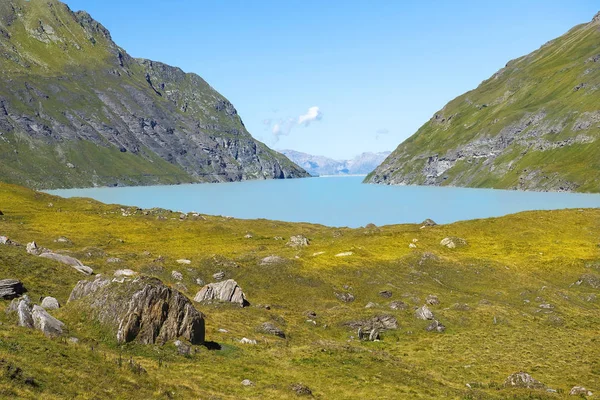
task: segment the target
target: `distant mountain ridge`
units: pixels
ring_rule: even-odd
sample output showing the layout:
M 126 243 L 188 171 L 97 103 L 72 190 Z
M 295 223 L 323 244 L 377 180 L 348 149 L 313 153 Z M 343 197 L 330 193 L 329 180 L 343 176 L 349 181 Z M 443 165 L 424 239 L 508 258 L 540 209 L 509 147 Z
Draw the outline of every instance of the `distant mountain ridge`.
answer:
M 159 62 L 133 58 L 113 41 L 109 31 L 84 11 L 72 12 L 68 6 L 56 0 L 0 0 L 0 179 L 36 188 L 59 188 L 93 186 L 168 184 L 187 182 L 214 182 L 303 177 L 309 175 L 283 156 L 253 138 L 246 129 L 234 106 L 200 77 Z
M 545 44 L 538 50 L 512 61 L 475 89 L 456 98 L 439 111 L 412 136 L 399 146 L 364 182 L 371 183 L 410 185 L 440 185 L 546 191 L 600 192 L 600 47 L 600 12 L 588 23 L 578 25 L 562 36 Z
M 359 155 L 350 160 L 336 160 L 322 156 L 316 156 L 292 150 L 281 150 L 280 152 L 314 176 L 327 175 L 364 175 L 373 171 L 391 152 L 380 152 L 376 153 L 370 152 L 366 152 Z

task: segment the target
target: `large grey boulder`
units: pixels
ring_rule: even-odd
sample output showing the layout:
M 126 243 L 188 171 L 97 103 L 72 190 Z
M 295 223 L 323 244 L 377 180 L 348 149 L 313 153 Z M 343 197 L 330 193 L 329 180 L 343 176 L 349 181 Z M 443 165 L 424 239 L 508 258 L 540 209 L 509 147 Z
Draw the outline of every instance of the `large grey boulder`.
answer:
M 111 280 L 100 275 L 93 280 L 83 280 L 78 282 L 70 295 L 69 302 L 78 301 L 84 307 L 89 307 L 92 316 L 101 323 L 107 326 L 113 330 L 118 342 L 122 343 L 135 341 L 145 344 L 164 343 L 170 340 L 182 338 L 194 344 L 203 344 L 205 337 L 205 328 L 204 315 L 195 309 L 191 302 L 183 294 L 165 285 L 158 279 L 144 276 L 129 279 L 125 278 L 121 281 Z
M 431 332 L 443 333 L 446 329 L 446 328 L 443 324 L 436 320 L 433 320 L 429 326 L 427 328 L 426 326 L 426 331 Z
M 49 310 L 59 309 L 60 305 L 57 299 L 53 297 L 45 297 L 42 301 L 41 305 L 44 309 Z
M 18 300 L 18 302 L 16 310 L 18 318 L 18 325 L 22 327 L 30 328 L 34 328 L 34 323 L 32 315 L 31 304 L 28 296 L 24 296 L 22 299 Z
M 46 336 L 51 337 L 59 336 L 63 333 L 64 323 L 53 317 L 43 308 L 37 305 L 33 305 L 32 314 L 31 314 L 33 319 L 34 327 L 44 333 Z
M 277 336 L 281 338 L 285 338 L 286 336 L 284 332 L 279 328 L 272 323 L 268 322 L 265 322 L 259 326 L 258 331 L 263 333 L 272 335 Z
M 504 387 L 526 388 L 529 389 L 545 389 L 546 387 L 545 385 L 535 379 L 529 374 L 521 371 L 521 372 L 514 373 L 507 377 L 504 383 Z
M 417 309 L 415 313 L 415 315 L 418 319 L 425 320 L 431 320 L 435 319 L 433 314 L 426 305 L 423 305 L 423 306 Z
M 289 241 L 286 245 L 286 246 L 298 248 L 296 247 L 304 247 L 309 246 L 310 242 L 309 239 L 302 235 L 295 235 L 297 236 L 292 236 Z
M 453 249 L 459 247 L 463 247 L 467 245 L 467 241 L 464 239 L 456 237 L 448 237 L 443 239 L 439 244 L 448 248 Z
M 93 274 L 93 270 L 90 267 L 83 265 L 83 263 L 77 259 L 69 256 L 51 252 L 45 252 L 39 255 L 40 257 L 54 260 L 63 264 L 68 265 L 72 267 L 78 271 L 87 275 Z
M 221 282 L 210 283 L 205 286 L 198 292 L 194 298 L 194 301 L 199 302 L 208 302 L 212 301 L 229 302 L 238 304 L 242 307 L 248 306 L 249 304 L 242 290 L 237 283 L 232 278 Z
M 394 330 L 398 328 L 398 322 L 396 318 L 390 315 L 378 315 L 365 320 L 352 321 L 345 323 L 345 325 L 357 330 L 357 335 L 360 340 L 372 341 L 379 340 L 381 333 L 387 330 Z
M 15 298 L 19 296 L 27 291 L 23 285 L 21 281 L 14 279 L 4 279 L 0 281 L 0 299 L 10 300 Z

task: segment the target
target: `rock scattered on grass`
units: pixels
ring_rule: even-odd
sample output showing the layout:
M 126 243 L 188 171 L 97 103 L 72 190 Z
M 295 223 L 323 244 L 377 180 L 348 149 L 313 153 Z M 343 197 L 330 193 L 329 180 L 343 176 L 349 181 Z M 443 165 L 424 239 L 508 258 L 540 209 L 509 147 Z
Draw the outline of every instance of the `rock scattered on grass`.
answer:
M 395 310 L 406 310 L 409 308 L 408 304 L 405 303 L 401 301 L 391 301 L 389 305 L 390 309 Z
M 436 295 L 431 295 L 431 294 L 427 296 L 425 302 L 429 305 L 438 305 L 441 303 Z
M 187 265 L 191 264 L 191 260 L 185 259 L 179 259 L 175 261 L 179 264 Z
M 312 390 L 307 386 L 301 383 L 295 383 L 290 386 L 290 389 L 294 392 L 299 396 L 312 396 Z
M 529 389 L 544 389 L 547 387 L 542 383 L 533 378 L 530 374 L 520 371 L 521 372 L 514 373 L 507 377 L 504 383 L 504 387 L 526 388 Z
M 415 315 L 418 319 L 425 320 L 432 320 L 434 319 L 434 315 L 425 304 L 423 306 L 417 309 L 415 313 Z
M 426 331 L 431 332 L 436 332 L 441 333 L 445 331 L 447 329 L 446 328 L 443 324 L 436 320 L 433 320 L 430 325 L 426 327 Z
M 182 281 L 183 280 L 183 276 L 181 272 L 174 270 L 171 273 L 172 280 L 173 279 L 178 281 Z
M 41 305 L 44 309 L 49 310 L 59 309 L 60 305 L 57 299 L 49 296 L 42 299 Z
M 334 256 L 336 257 L 345 257 L 353 255 L 353 252 L 341 252 L 343 253 L 339 253 Z
M 0 299 L 10 300 L 20 296 L 28 290 L 23 286 L 22 282 L 16 279 L 4 279 L 0 281 Z
M 62 335 L 64 326 L 64 323 L 55 318 L 49 314 L 45 309 L 40 306 L 34 304 L 31 315 L 33 319 L 34 327 L 42 332 L 49 337 L 53 337 Z
M 388 290 L 384 290 L 379 292 L 379 296 L 383 297 L 384 298 L 388 298 L 392 297 L 393 293 L 392 292 Z
M 585 387 L 579 386 L 575 386 L 570 390 L 569 395 L 574 396 L 584 396 L 588 397 L 593 396 L 593 394 L 589 389 L 588 391 Z
M 286 245 L 286 246 L 293 247 L 304 247 L 309 246 L 310 242 L 309 239 L 302 235 L 295 235 L 297 236 L 292 236 L 289 241 Z
M 121 269 L 114 272 L 114 274 L 115 277 L 131 277 L 137 275 L 137 272 L 134 271 L 130 269 Z
M 269 265 L 280 264 L 286 261 L 285 260 L 285 259 L 279 256 L 273 255 L 265 257 L 261 260 L 260 265 Z
M 350 293 L 337 293 L 336 291 L 335 295 L 338 299 L 339 300 L 346 303 L 353 302 L 355 299 L 354 295 L 353 295 Z
M 179 340 L 175 340 L 174 344 L 177 349 L 179 354 L 182 355 L 186 356 L 191 355 L 191 346 Z
M 246 344 L 255 345 L 257 344 L 257 341 L 253 339 L 249 339 L 245 337 L 240 340 L 241 345 L 242 344 Z
M 254 386 L 254 382 L 250 381 L 252 380 L 246 379 L 241 382 L 241 384 L 244 386 Z
M 242 307 L 248 306 L 249 304 L 241 288 L 232 278 L 221 282 L 211 283 L 205 286 L 198 292 L 194 298 L 194 301 L 199 302 L 208 302 L 212 301 L 229 302 L 240 305 Z
M 467 241 L 464 239 L 456 237 L 448 237 L 443 239 L 439 244 L 448 248 L 452 249 L 460 247 L 463 247 L 467 245 Z
M 272 335 L 285 339 L 286 337 L 285 333 L 279 328 L 272 323 L 268 322 L 265 322 L 259 326 L 258 330 L 263 333 Z

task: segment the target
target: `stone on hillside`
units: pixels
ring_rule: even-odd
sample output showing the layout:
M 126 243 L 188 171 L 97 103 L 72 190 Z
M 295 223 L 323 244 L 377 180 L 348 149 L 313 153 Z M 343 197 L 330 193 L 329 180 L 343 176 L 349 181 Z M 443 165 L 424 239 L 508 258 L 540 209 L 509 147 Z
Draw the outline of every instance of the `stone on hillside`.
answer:
M 286 261 L 285 260 L 285 259 L 279 256 L 273 255 L 266 257 L 261 260 L 260 265 L 269 265 L 280 264 Z
M 22 327 L 30 328 L 34 328 L 34 323 L 32 315 L 31 303 L 27 295 L 18 301 L 17 309 L 16 309 L 18 317 L 18 325 Z
M 412 249 L 416 249 L 417 247 L 418 246 L 414 243 L 410 243 L 408 247 Z
M 191 346 L 179 340 L 176 340 L 174 343 L 177 349 L 179 354 L 184 356 L 191 355 Z
M 85 266 L 73 266 L 73 268 L 82 273 L 88 275 L 92 275 L 93 273 L 93 269 L 89 267 L 84 265 Z
M 427 296 L 425 302 L 429 305 L 438 305 L 441 303 L 436 295 L 431 295 L 431 294 Z
M 191 260 L 185 259 L 179 259 L 175 261 L 180 264 L 187 265 L 191 264 Z
M 229 302 L 237 304 L 243 307 L 248 306 L 249 304 L 242 290 L 237 283 L 232 278 L 221 282 L 211 283 L 205 286 L 198 292 L 194 298 L 194 301 L 199 302 L 208 302 L 212 301 Z
M 121 261 L 121 259 L 116 257 L 111 257 L 106 260 L 107 263 L 120 263 Z
M 183 276 L 181 272 L 174 270 L 171 273 L 172 280 L 173 279 L 178 281 L 182 281 L 183 280 Z
M 448 248 L 453 249 L 458 247 L 462 247 L 467 245 L 467 241 L 464 239 L 456 237 L 448 237 L 443 239 L 439 244 Z
M 115 282 L 98 275 L 96 279 L 79 281 L 71 293 L 69 302 L 78 300 L 91 309 L 93 317 L 103 324 L 113 329 L 116 335 L 117 341 L 121 343 L 136 341 L 146 344 L 163 343 L 180 337 L 194 344 L 203 344 L 205 336 L 204 315 L 195 309 L 191 302 L 181 293 L 166 286 L 158 279 L 144 276 L 122 282 Z
M 366 320 L 351 321 L 345 324 L 350 327 L 357 330 L 357 335 L 360 340 L 376 341 L 380 339 L 380 334 L 387 330 L 398 329 L 398 322 L 396 318 L 390 315 L 379 315 Z
M 61 263 L 64 264 L 71 266 L 83 266 L 84 264 L 76 258 L 65 255 L 55 253 L 51 252 L 48 252 L 40 254 L 40 257 L 45 258 L 51 259 Z
M 409 306 L 405 303 L 402 301 L 391 301 L 389 305 L 390 309 L 395 310 L 407 310 Z
M 6 236 L 0 236 L 0 244 L 3 245 L 8 245 L 12 244 L 12 241 Z
M 19 296 L 27 291 L 23 285 L 21 281 L 14 279 L 4 279 L 0 281 L 0 299 L 10 300 Z
M 37 329 L 43 332 L 46 336 L 51 337 L 58 336 L 63 333 L 64 323 L 53 317 L 43 308 L 37 305 L 34 305 L 32 311 L 32 315 L 34 326 Z
M 121 269 L 115 271 L 114 274 L 115 277 L 132 277 L 136 275 L 138 273 L 130 269 Z
M 349 302 L 353 302 L 355 299 L 354 295 L 353 295 L 350 293 L 337 293 L 336 291 L 335 295 L 340 301 L 348 303 Z
M 512 373 L 504 382 L 504 387 L 511 387 L 533 389 L 545 389 L 546 387 L 545 385 L 535 379 L 527 373 L 523 372 Z
M 384 290 L 379 292 L 379 295 L 384 298 L 388 298 L 392 297 L 392 292 L 387 290 Z
M 435 320 L 431 322 L 431 323 L 427 328 L 426 326 L 426 331 L 431 332 L 436 332 L 440 333 L 444 332 L 446 328 L 443 324 L 436 320 Z
M 249 233 L 245 235 L 244 238 L 249 239 L 253 238 L 253 235 Z
M 62 236 L 61 236 L 54 240 L 55 243 L 72 244 L 72 241 L 66 237 Z
M 374 308 L 378 307 L 378 304 L 377 304 L 373 302 L 370 302 L 366 304 L 365 308 L 369 309 L 370 308 Z
M 310 388 L 307 386 L 301 383 L 295 383 L 290 386 L 290 389 L 294 392 L 299 396 L 312 396 L 312 392 Z
M 218 272 L 213 274 L 212 276 L 214 279 L 219 281 L 225 278 L 225 274 L 226 275 L 224 271 L 220 271 Z
M 341 252 L 343 253 L 339 253 L 334 256 L 336 257 L 345 257 L 353 255 L 353 252 Z
M 284 332 L 279 328 L 272 323 L 268 322 L 265 322 L 259 326 L 258 330 L 263 333 L 272 335 L 280 337 L 285 339 L 286 336 Z
M 575 386 L 570 390 L 569 395 L 574 396 L 586 396 L 588 397 L 593 396 L 593 393 L 585 388 L 586 387 L 579 386 Z
M 432 312 L 430 311 L 426 305 L 423 305 L 423 306 L 417 309 L 415 313 L 415 315 L 418 319 L 425 320 L 433 320 L 434 316 Z
M 253 339 L 249 339 L 244 337 L 240 341 L 241 344 L 245 344 L 256 345 L 257 343 L 257 341 Z
M 241 384 L 244 386 L 254 386 L 254 384 L 251 380 L 247 379 L 246 379 L 241 382 Z
M 464 303 L 456 303 L 452 305 L 452 309 L 454 310 L 461 311 L 470 311 L 471 309 L 471 308 L 468 304 Z
M 42 301 L 41 305 L 44 309 L 49 310 L 59 309 L 60 305 L 57 299 L 53 297 L 45 297 Z
M 423 226 L 427 227 L 436 226 L 437 224 L 436 222 L 431 219 L 426 219 L 420 224 Z
M 302 235 L 295 235 L 297 236 L 292 236 L 289 241 L 286 245 L 286 246 L 293 247 L 305 247 L 309 245 L 310 243 L 309 239 Z
M 27 253 L 34 255 L 38 255 L 41 253 L 36 243 L 37 242 L 29 242 L 31 243 L 27 243 L 26 248 Z

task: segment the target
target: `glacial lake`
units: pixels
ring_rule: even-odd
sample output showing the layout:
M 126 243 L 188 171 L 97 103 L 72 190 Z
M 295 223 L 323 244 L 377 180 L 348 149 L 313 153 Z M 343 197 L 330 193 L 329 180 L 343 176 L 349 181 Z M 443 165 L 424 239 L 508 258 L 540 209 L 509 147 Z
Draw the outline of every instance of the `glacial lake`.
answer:
M 421 222 L 428 217 L 439 223 L 449 223 L 454 221 L 498 216 L 528 210 L 576 208 L 600 208 L 600 194 L 545 193 L 484 189 L 418 186 L 393 186 L 362 184 L 363 176 L 326 177 L 285 180 L 251 181 L 231 183 L 162 186 L 95 188 L 55 190 L 47 192 L 64 197 L 89 197 L 105 203 L 137 206 L 144 208 L 160 207 L 176 211 L 189 212 L 194 211 L 204 214 L 229 216 L 246 219 L 262 218 L 294 222 L 309 222 L 332 226 L 360 227 L 370 223 L 381 225 Z

